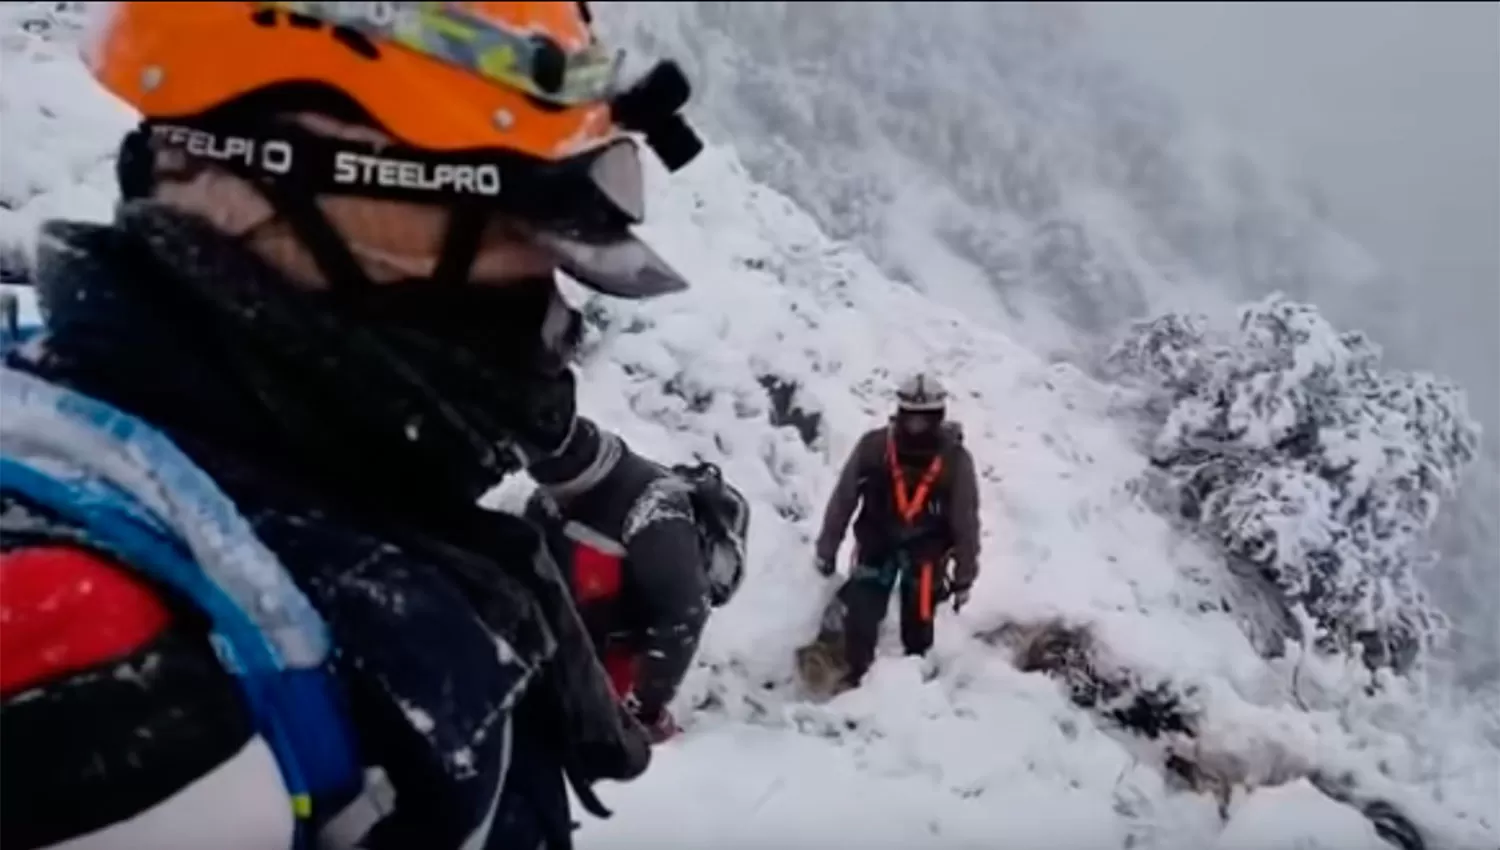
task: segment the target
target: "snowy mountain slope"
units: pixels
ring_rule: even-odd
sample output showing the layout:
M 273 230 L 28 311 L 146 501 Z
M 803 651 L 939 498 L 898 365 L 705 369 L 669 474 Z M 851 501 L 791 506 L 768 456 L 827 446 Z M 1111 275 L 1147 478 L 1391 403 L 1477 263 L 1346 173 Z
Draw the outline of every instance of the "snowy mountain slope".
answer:
M 1484 457 L 1440 522 L 1443 559 L 1427 573 L 1429 585 L 1455 620 L 1458 672 L 1471 686 L 1493 680 L 1500 660 L 1500 621 L 1489 610 L 1500 591 L 1500 418 L 1494 403 L 1493 364 L 1444 360 L 1431 343 L 1432 316 L 1419 295 L 1445 282 L 1398 280 L 1342 235 L 1307 191 L 1280 179 L 1250 151 L 1207 126 L 1097 50 L 1084 13 L 1070 3 L 883 3 L 879 5 L 799 2 L 595 3 L 602 27 L 620 39 L 685 61 L 698 88 L 691 112 L 736 149 L 754 178 L 789 196 L 834 237 L 854 242 L 890 276 L 914 286 L 1037 351 L 1093 369 L 1099 352 L 1128 321 L 1186 308 L 1226 314 L 1234 304 L 1277 292 L 1317 304 L 1339 327 L 1361 327 L 1384 345 L 1392 365 L 1436 370 L 1468 382 L 1476 415 L 1485 423 Z
M 818 847 L 855 828 L 853 841 L 881 846 L 980 846 L 1001 836 L 1055 840 L 1047 846 L 1099 846 L 1134 839 L 1140 846 L 1211 847 L 1220 827 L 1211 802 L 1165 788 L 1160 752 L 1135 740 L 1121 743 L 1071 706 L 1051 681 L 1015 672 L 1005 655 L 973 637 L 1004 623 L 1058 619 L 1091 625 L 1113 662 L 1143 678 L 1194 686 L 1207 723 L 1199 757 L 1242 761 L 1248 774 L 1297 773 L 1297 763 L 1363 775 L 1416 810 L 1420 768 L 1411 742 L 1377 728 L 1400 704 L 1361 703 L 1349 671 L 1264 663 L 1220 604 L 1222 570 L 1134 498 L 1132 483 L 1145 463 L 1105 417 L 1111 394 L 1071 367 L 1047 364 L 1002 336 L 884 276 L 872 261 L 822 235 L 807 213 L 752 181 L 728 151 L 713 150 L 664 189 L 648 231 L 699 287 L 662 304 L 608 310 L 584 374 L 584 403 L 643 450 L 670 459 L 712 457 L 756 500 L 755 572 L 739 599 L 711 622 L 701 661 L 679 706 L 711 705 L 689 716 L 690 736 L 666 748 L 652 779 L 617 790 L 620 820 L 591 828 L 621 841 L 663 835 L 656 805 L 681 807 L 676 796 L 657 797 L 656 777 L 716 789 L 728 809 L 672 828 L 684 847 L 723 833 Z M 855 436 L 889 410 L 890 374 L 921 365 L 953 376 L 968 441 L 984 468 L 985 571 L 969 609 L 944 619 L 932 664 L 883 658 L 870 686 L 817 708 L 801 703 L 786 688 L 791 650 L 813 631 L 822 593 L 808 565 L 808 539 L 837 467 Z M 768 429 L 760 379 L 768 373 L 799 383 L 798 404 L 822 415 L 824 434 L 808 449 L 790 428 Z M 1439 738 L 1426 738 L 1424 757 L 1468 761 L 1467 817 L 1479 818 L 1496 792 L 1491 751 L 1474 751 L 1467 736 L 1443 756 Z M 1442 845 L 1483 847 L 1495 828 L 1453 822 Z M 1307 713 L 1293 707 L 1322 691 L 1327 710 Z M 757 754 L 748 765 L 726 763 L 742 747 Z
M 15 248 L 30 245 L 37 221 L 63 212 L 99 219 L 107 218 L 114 199 L 113 165 L 118 139 L 135 121 L 132 111 L 95 84 L 79 61 L 42 35 L 70 44 L 82 22 L 73 14 L 48 15 L 48 8 L 59 4 L 10 4 L 0 11 L 0 110 L 4 116 L 4 144 L 0 144 L 0 270 L 15 262 Z
M 589 302 L 594 331 L 582 370 L 582 408 L 662 460 L 711 457 L 755 500 L 751 574 L 740 596 L 712 619 L 699 662 L 676 706 L 689 733 L 663 747 L 650 774 L 634 783 L 602 789 L 617 818 L 584 824 L 583 848 L 734 846 L 1016 847 L 1382 847 L 1369 822 L 1299 777 L 1350 775 L 1362 793 L 1392 802 L 1421 825 L 1430 847 L 1493 848 L 1500 839 L 1491 811 L 1500 787 L 1481 724 L 1497 720 L 1414 702 L 1397 686 L 1381 697 L 1364 697 L 1360 672 L 1291 656 L 1264 662 L 1219 602 L 1229 580 L 1210 554 L 1185 541 L 1133 495 L 1133 483 L 1145 462 L 1107 417 L 1112 393 L 1068 365 L 1051 365 L 1012 339 L 894 279 L 856 248 L 832 239 L 792 201 L 757 183 L 729 148 L 715 148 L 670 182 L 653 170 L 654 207 L 647 235 L 698 285 L 688 293 L 645 306 Z M 943 617 L 933 658 L 925 664 L 884 654 L 866 687 L 816 707 L 789 688 L 791 649 L 810 635 L 825 588 L 809 567 L 808 541 L 837 466 L 858 432 L 886 414 L 893 375 L 920 364 L 950 374 L 969 443 L 982 465 L 986 531 L 983 574 L 969 609 Z M 41 214 L 108 215 L 108 155 L 129 118 L 95 91 L 66 54 L 48 45 L 8 40 L 0 60 L 0 151 L 26 151 L 31 158 L 0 161 L 0 187 L 34 186 L 0 214 L 0 228 L 24 240 Z M 1015 668 L 1009 651 L 980 639 L 1002 625 L 1055 619 L 1091 627 L 1102 649 L 1100 663 L 1182 692 L 1203 717 L 1191 755 L 1220 774 L 1271 788 L 1233 794 L 1226 829 L 1215 796 L 1178 790 L 1163 769 L 1165 743 L 1128 736 L 1073 704 L 1056 680 Z M 773 428 L 764 379 L 796 382 L 796 404 L 821 415 L 821 432 L 809 448 L 792 428 Z
M 1225 298 L 1231 302 L 1278 289 L 1300 298 L 1316 286 L 1357 288 L 1379 274 L 1372 260 L 1332 229 L 1302 193 L 1282 187 L 1242 150 L 1180 113 L 1175 104 L 1093 50 L 1080 12 L 1068 3 L 966 4 L 882 3 L 877 14 L 859 5 L 832 3 L 604 3 L 595 4 L 606 32 L 687 63 L 699 92 L 693 111 L 737 148 L 755 178 L 789 195 L 836 237 L 853 240 L 890 274 L 966 308 L 990 300 L 989 320 L 1036 348 L 1076 355 L 1095 335 L 1191 299 Z M 929 267 L 934 253 L 950 255 L 955 281 Z

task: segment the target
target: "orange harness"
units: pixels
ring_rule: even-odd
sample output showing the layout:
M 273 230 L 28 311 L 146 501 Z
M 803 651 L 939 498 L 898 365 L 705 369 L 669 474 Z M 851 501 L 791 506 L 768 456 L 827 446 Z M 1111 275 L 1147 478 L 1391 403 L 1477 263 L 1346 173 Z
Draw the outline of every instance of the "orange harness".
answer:
M 906 525 L 911 526 L 925 507 L 933 486 L 941 474 L 943 466 L 941 454 L 934 456 L 919 480 L 914 491 L 909 492 L 897 455 L 894 435 L 888 434 L 886 444 L 886 460 L 892 477 L 894 502 L 897 514 Z M 934 565 L 930 560 L 920 566 L 918 574 L 918 610 L 923 621 L 932 620 L 933 608 L 933 581 Z

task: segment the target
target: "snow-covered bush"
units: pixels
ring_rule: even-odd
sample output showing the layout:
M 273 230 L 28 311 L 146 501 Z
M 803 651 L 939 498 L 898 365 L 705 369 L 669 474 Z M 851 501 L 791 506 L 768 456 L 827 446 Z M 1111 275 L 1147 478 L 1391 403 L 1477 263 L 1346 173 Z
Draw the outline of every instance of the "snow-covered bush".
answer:
M 1242 308 L 1236 329 L 1219 333 L 1201 316 L 1170 314 L 1137 325 L 1109 356 L 1111 372 L 1144 383 L 1155 433 L 1151 459 L 1173 485 L 1180 513 L 1219 543 L 1227 557 L 1255 564 L 1318 629 L 1318 643 L 1325 649 L 1362 651 L 1367 664 L 1405 669 L 1446 627 L 1416 581 L 1416 572 L 1434 558 L 1427 537 L 1443 500 L 1452 495 L 1464 469 L 1477 455 L 1478 431 L 1459 388 L 1434 376 L 1381 369 L 1381 349 L 1360 332 L 1338 332 L 1313 307 L 1275 295 Z

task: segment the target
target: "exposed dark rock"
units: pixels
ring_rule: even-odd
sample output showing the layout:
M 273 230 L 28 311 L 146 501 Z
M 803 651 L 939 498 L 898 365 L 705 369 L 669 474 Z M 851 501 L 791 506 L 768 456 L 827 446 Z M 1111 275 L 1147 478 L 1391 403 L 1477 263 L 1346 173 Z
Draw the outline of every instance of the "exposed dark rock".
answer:
M 795 430 L 804 445 L 811 449 L 821 433 L 822 413 L 807 410 L 797 403 L 799 384 L 770 373 L 758 377 L 759 382 L 766 392 L 771 405 L 770 420 L 773 427 L 789 426 Z

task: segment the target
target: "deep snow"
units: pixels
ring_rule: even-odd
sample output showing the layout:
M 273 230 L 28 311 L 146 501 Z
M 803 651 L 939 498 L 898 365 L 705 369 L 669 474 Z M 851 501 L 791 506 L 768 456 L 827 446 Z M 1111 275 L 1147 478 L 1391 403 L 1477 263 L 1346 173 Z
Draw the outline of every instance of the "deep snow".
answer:
M 1360 671 L 1298 655 L 1266 663 L 1219 604 L 1229 578 L 1215 558 L 1174 531 L 1136 497 L 1134 482 L 1146 463 L 1110 417 L 1114 391 L 1067 365 L 1053 364 L 966 313 L 890 276 L 856 247 L 831 239 L 792 201 L 754 181 L 729 147 L 716 146 L 671 180 L 653 168 L 649 237 L 696 285 L 690 292 L 641 306 L 589 300 L 595 322 L 582 372 L 581 408 L 661 460 L 714 458 L 753 501 L 752 570 L 740 595 L 711 620 L 698 663 L 675 706 L 687 733 L 663 746 L 646 777 L 600 790 L 617 817 L 583 824 L 582 849 L 765 846 L 1183 848 L 1307 847 L 1334 850 L 1383 846 L 1365 820 L 1297 779 L 1308 768 L 1352 776 L 1361 787 L 1400 806 L 1428 832 L 1429 846 L 1492 850 L 1498 842 L 1500 718 L 1473 707 L 1407 694 L 1398 682 L 1381 698 L 1364 697 Z M 810 636 L 825 588 L 810 567 L 809 541 L 837 467 L 858 433 L 886 414 L 894 376 L 920 366 L 947 375 L 982 474 L 984 568 L 969 608 L 942 616 L 935 650 L 925 663 L 884 653 L 866 686 L 821 706 L 801 702 L 788 687 L 792 649 Z M 50 214 L 106 218 L 112 196 L 110 154 L 131 116 L 94 86 L 69 52 L 18 29 L 19 4 L 0 9 L 0 241 L 0 252 L 28 243 L 37 221 Z M 1173 790 L 1162 776 L 1160 745 L 1118 735 L 1072 705 L 1053 679 L 1017 671 L 1006 654 L 973 638 L 1003 622 L 1054 619 L 1091 625 L 1115 664 L 1191 687 L 1205 719 L 1197 756 L 1263 782 L 1294 782 L 1234 793 L 1226 826 L 1213 797 Z M 797 404 L 822 414 L 822 435 L 809 449 L 792 429 L 770 427 L 765 376 L 798 382 Z M 516 481 L 496 496 L 511 505 L 525 485 Z

